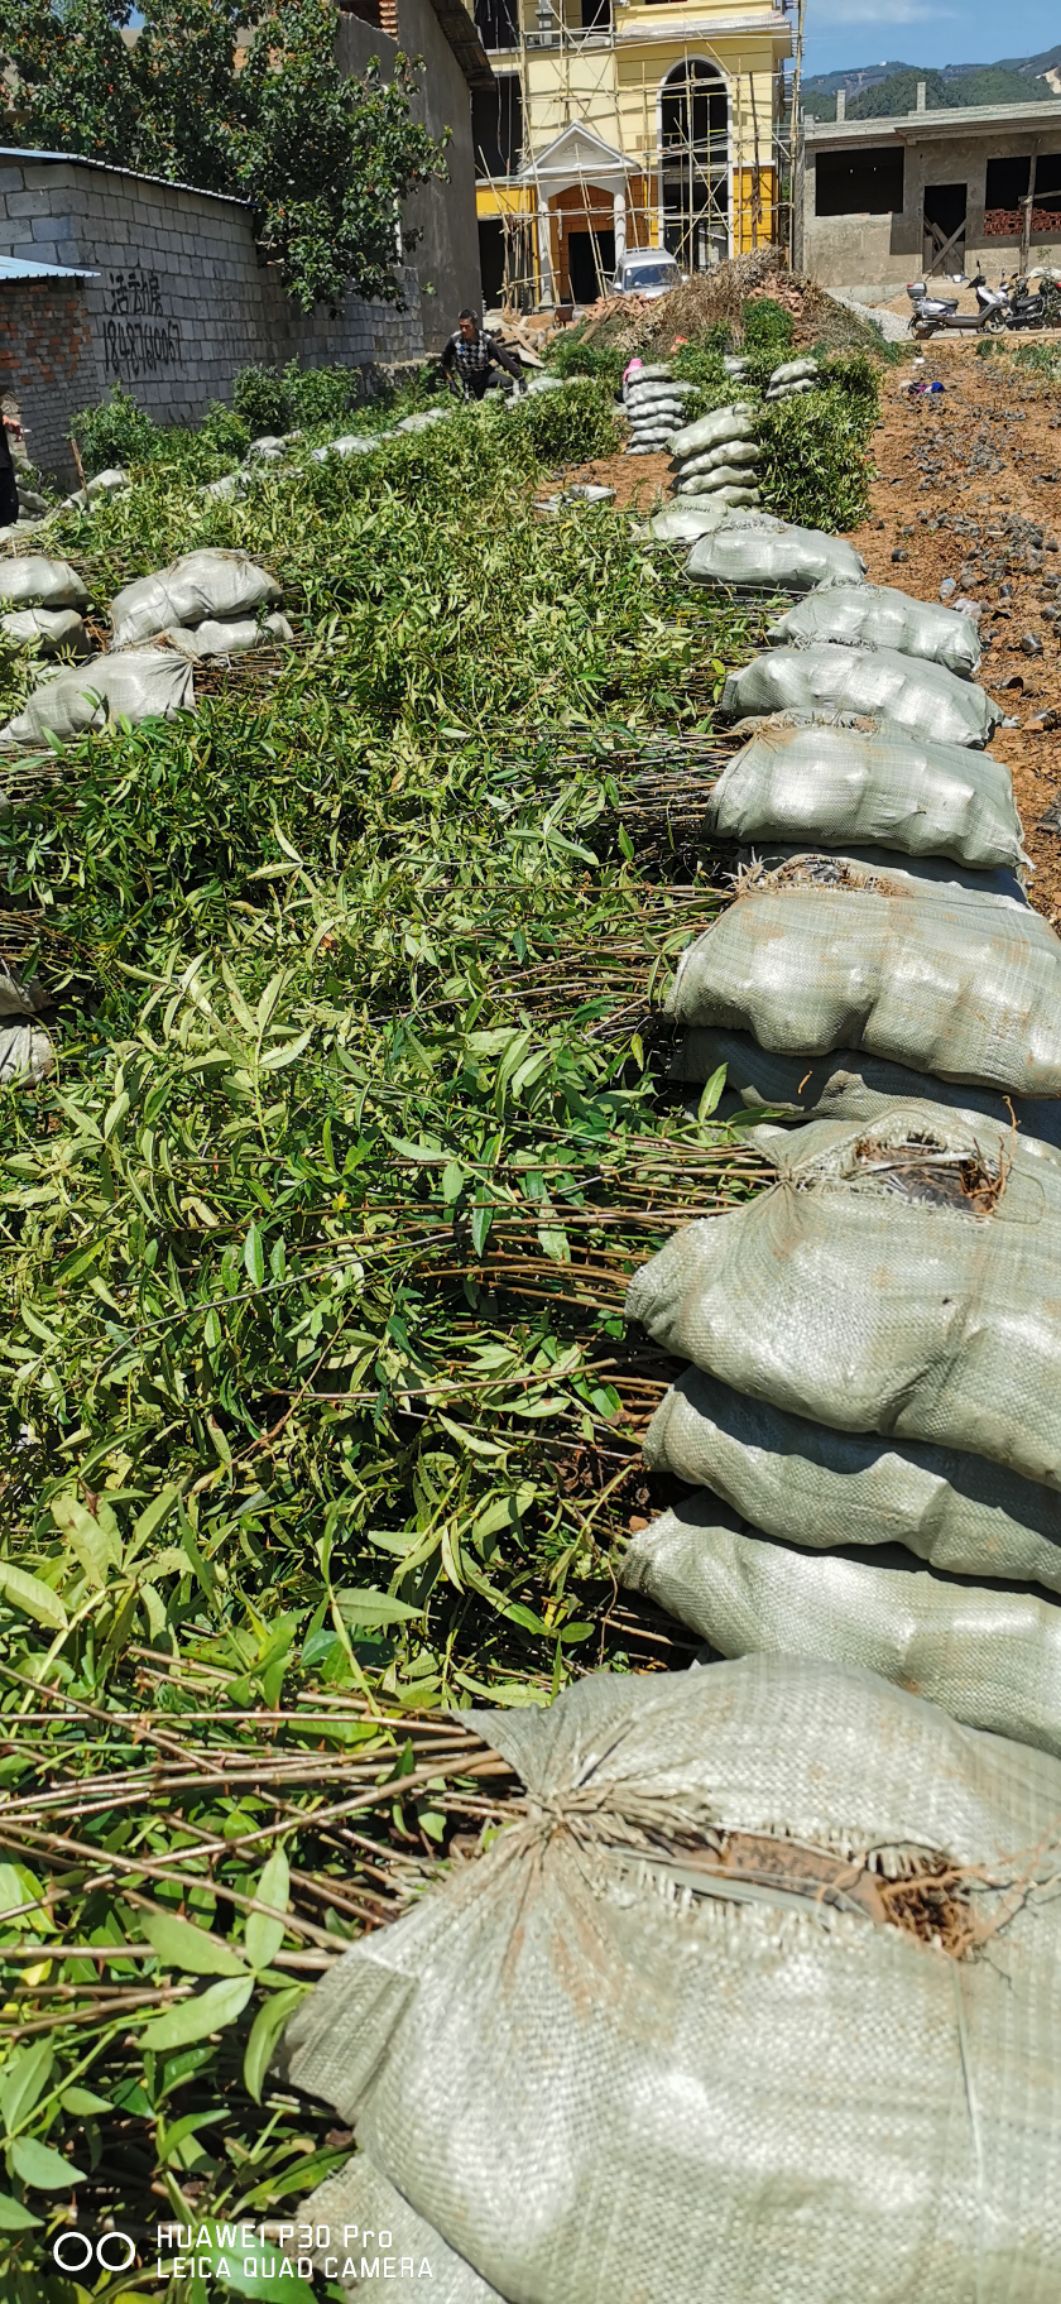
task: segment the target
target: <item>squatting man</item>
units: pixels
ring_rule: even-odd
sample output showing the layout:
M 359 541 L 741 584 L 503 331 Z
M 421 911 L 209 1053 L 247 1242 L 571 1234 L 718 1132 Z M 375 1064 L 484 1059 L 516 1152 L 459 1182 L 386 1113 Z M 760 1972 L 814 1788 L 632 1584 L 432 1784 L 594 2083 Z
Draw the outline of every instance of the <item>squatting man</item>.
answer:
M 505 349 L 496 337 L 482 329 L 478 315 L 468 307 L 459 314 L 458 327 L 448 339 L 441 355 L 442 370 L 447 379 L 460 383 L 465 398 L 482 399 L 497 369 L 503 370 L 518 382 L 522 382 L 522 368 L 519 360 Z

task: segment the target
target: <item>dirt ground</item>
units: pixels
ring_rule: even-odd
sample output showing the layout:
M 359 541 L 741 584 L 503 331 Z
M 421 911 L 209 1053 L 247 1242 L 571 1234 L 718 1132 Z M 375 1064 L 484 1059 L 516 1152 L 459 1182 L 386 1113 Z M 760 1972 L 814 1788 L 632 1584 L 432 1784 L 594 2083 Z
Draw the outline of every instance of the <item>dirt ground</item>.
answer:
M 1056 927 L 1061 926 L 1061 819 L 1053 832 L 1040 826 L 1045 811 L 1061 803 L 1061 388 L 1020 374 L 1004 350 L 983 359 L 973 343 L 928 343 L 916 372 L 911 361 L 886 373 L 882 421 L 871 445 L 877 469 L 870 519 L 852 538 L 867 561 L 870 580 L 938 601 L 943 586 L 953 584 L 952 602 L 965 598 L 982 607 L 983 684 L 1019 726 L 999 729 L 990 749 L 1011 769 L 1035 874 L 1029 894 Z M 911 402 L 902 391 L 914 373 L 944 384 L 943 393 Z

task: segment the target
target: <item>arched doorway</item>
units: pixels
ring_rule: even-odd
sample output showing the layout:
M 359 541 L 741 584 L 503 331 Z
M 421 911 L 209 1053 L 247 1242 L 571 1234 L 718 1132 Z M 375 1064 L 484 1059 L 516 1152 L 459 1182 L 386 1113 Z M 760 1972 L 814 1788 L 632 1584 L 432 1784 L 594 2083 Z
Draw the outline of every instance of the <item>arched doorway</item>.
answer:
M 676 65 L 662 84 L 660 105 L 661 189 L 664 245 L 687 271 L 703 271 L 729 255 L 729 101 L 726 81 L 718 68 L 698 58 Z

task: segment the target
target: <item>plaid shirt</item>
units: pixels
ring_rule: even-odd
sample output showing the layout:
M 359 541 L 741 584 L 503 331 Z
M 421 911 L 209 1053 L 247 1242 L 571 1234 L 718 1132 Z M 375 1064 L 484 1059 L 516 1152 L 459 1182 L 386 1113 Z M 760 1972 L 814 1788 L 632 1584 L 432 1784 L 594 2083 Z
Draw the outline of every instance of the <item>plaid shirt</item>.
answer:
M 472 341 L 467 341 L 458 329 L 448 339 L 442 357 L 442 367 L 449 369 L 455 366 L 462 378 L 472 373 L 479 373 L 495 364 L 501 364 L 501 354 L 497 339 L 481 329 Z

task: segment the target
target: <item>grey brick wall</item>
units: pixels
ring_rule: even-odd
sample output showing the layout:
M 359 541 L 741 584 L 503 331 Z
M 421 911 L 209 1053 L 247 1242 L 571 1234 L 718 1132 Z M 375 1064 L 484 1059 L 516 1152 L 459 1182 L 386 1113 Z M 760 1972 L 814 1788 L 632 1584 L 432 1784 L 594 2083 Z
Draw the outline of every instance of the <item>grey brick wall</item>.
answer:
M 84 328 L 70 324 L 69 374 L 45 381 L 35 337 L 37 306 L 29 284 L 9 281 L 0 287 L 0 376 L 20 403 L 30 455 L 41 468 L 69 477 L 71 465 L 63 427 L 76 409 L 99 399 L 119 380 L 159 421 L 195 421 L 211 400 L 228 398 L 235 373 L 247 364 L 300 358 L 308 364 L 344 363 L 364 369 L 421 356 L 425 345 L 416 272 L 405 274 L 406 311 L 351 298 L 338 316 L 300 314 L 258 258 L 247 211 L 242 204 L 74 160 L 56 162 L 5 154 L 0 159 L 0 253 L 40 263 L 79 267 L 97 274 L 78 291 L 52 284 L 83 316 Z

